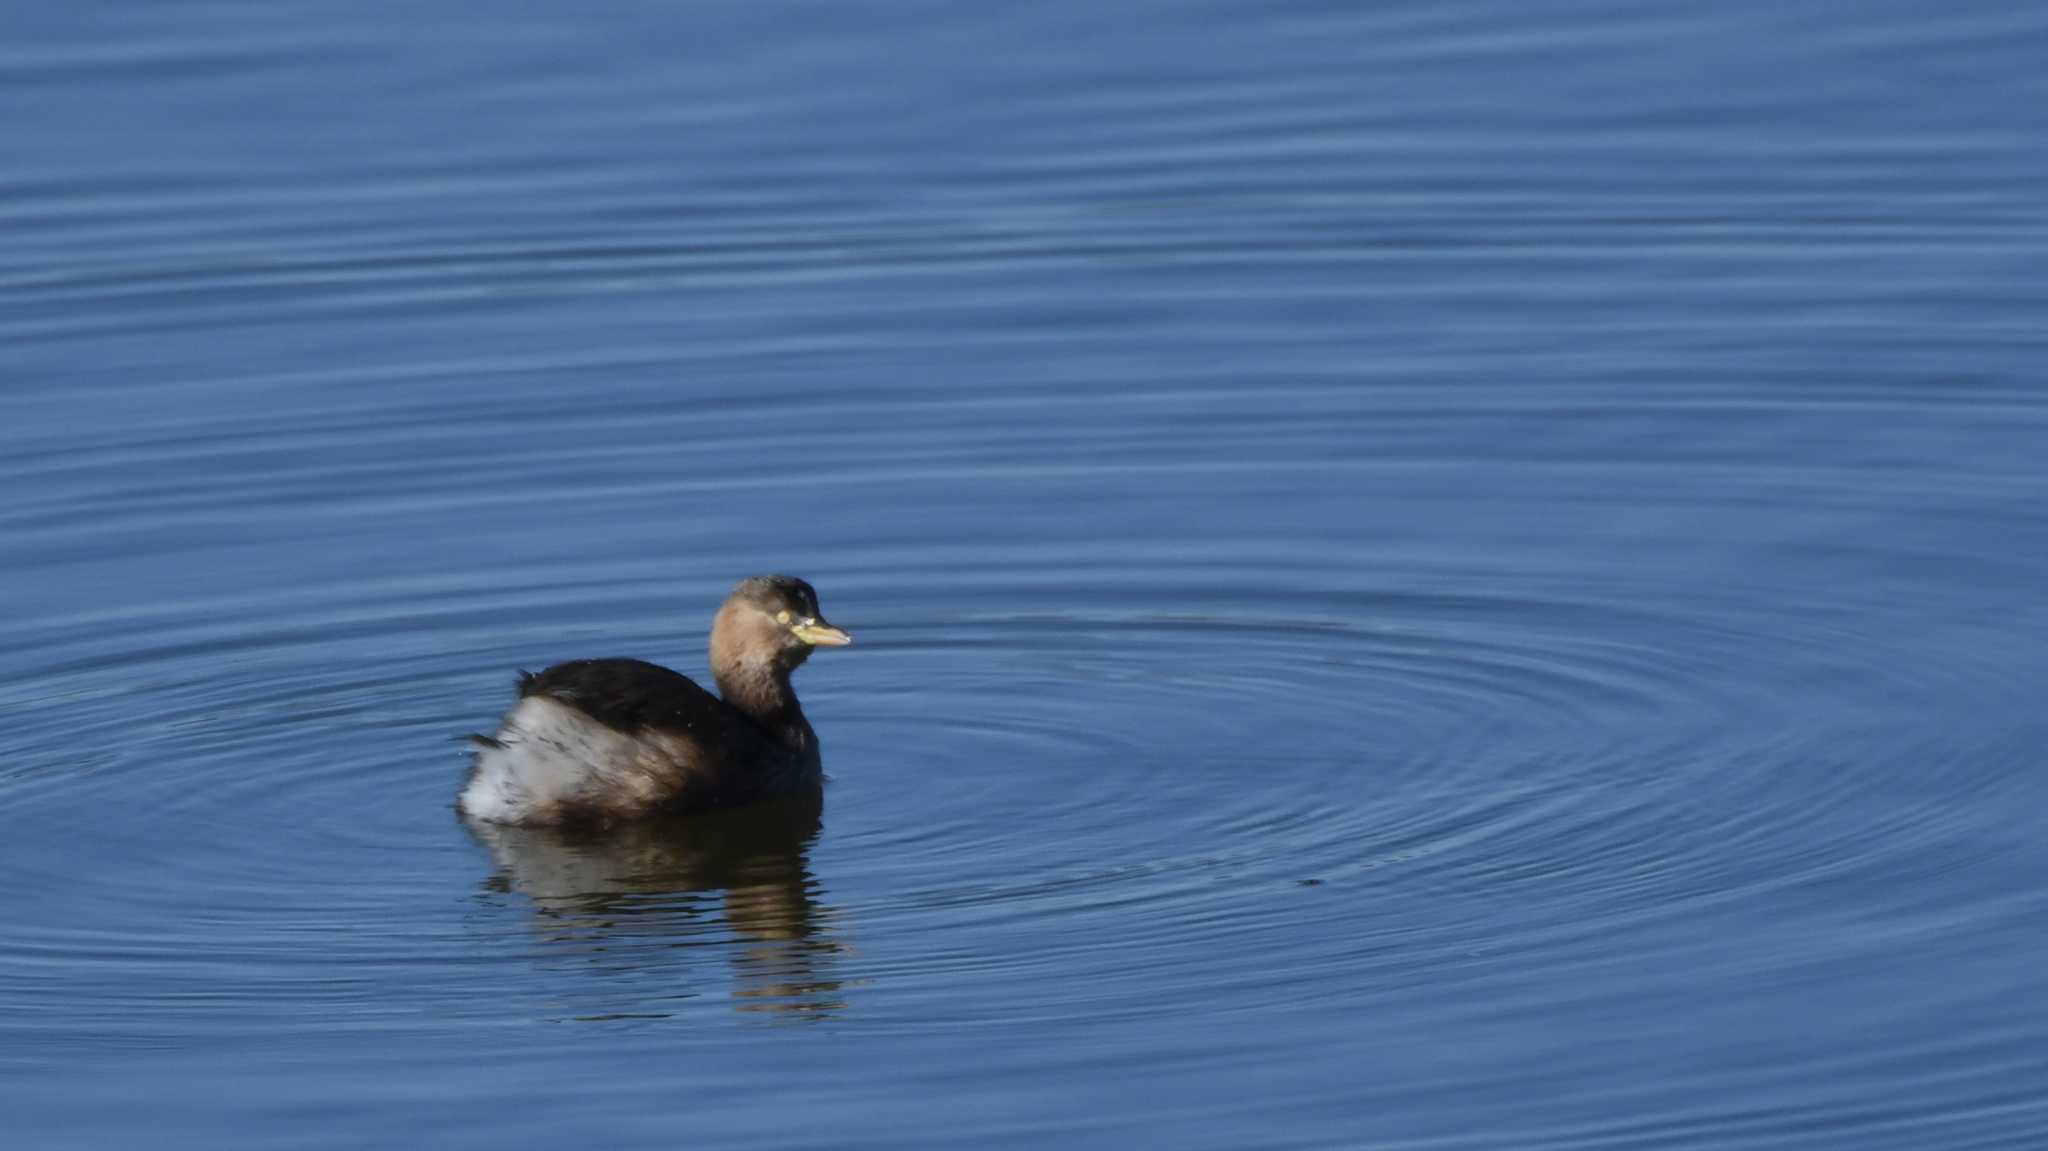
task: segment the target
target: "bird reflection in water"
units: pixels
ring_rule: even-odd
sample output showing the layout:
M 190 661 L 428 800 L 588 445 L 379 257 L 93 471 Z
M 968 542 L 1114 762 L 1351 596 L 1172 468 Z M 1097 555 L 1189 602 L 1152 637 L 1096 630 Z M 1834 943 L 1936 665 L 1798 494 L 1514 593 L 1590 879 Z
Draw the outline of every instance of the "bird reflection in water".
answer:
M 737 1010 L 797 1016 L 827 1016 L 844 1007 L 832 970 L 843 947 L 829 932 L 830 910 L 818 904 L 806 854 L 821 825 L 822 797 L 815 793 L 741 808 L 623 825 L 604 830 L 508 826 L 465 820 L 472 834 L 489 850 L 498 871 L 484 883 L 487 890 L 519 894 L 533 903 L 539 935 L 547 945 L 588 958 L 600 968 L 636 976 L 685 977 L 689 967 L 710 948 L 726 953 L 733 969 Z

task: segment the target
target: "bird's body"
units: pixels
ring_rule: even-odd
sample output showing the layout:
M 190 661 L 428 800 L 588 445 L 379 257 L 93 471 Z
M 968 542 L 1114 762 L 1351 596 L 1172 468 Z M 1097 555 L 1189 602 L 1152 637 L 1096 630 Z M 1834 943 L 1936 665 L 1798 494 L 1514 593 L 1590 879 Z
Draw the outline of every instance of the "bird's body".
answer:
M 527 825 L 613 822 L 659 814 L 728 806 L 817 788 L 823 780 L 818 741 L 790 686 L 789 676 L 815 645 L 843 645 L 850 638 L 818 618 L 815 594 L 806 583 L 786 577 L 758 577 L 742 582 L 719 612 L 711 637 L 712 670 L 723 699 L 666 667 L 631 659 L 574 660 L 519 679 L 519 699 L 493 736 L 476 736 L 476 763 L 457 803 L 465 815 L 488 822 Z

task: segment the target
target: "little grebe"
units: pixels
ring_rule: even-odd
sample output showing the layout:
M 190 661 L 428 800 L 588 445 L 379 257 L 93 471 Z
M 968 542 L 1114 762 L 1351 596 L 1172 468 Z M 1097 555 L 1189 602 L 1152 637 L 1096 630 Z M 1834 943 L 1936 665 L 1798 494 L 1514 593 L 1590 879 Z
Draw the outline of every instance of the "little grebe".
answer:
M 494 736 L 471 736 L 480 750 L 457 807 L 472 818 L 506 824 L 609 823 L 642 816 L 730 805 L 818 788 L 823 777 L 817 739 L 794 694 L 789 677 L 815 646 L 845 646 L 852 637 L 822 620 L 813 587 L 791 576 L 758 576 L 738 583 L 717 614 L 710 636 L 710 666 L 722 700 L 675 671 L 634 659 L 575 660 L 518 677 L 519 698 Z

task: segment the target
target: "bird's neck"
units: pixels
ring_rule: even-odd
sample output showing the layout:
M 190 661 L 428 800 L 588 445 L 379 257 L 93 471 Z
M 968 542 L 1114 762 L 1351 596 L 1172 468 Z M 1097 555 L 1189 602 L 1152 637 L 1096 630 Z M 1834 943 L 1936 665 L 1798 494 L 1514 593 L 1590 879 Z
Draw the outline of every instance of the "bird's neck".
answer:
M 722 698 L 729 704 L 787 743 L 799 747 L 811 744 L 813 737 L 790 682 L 790 669 L 772 663 L 732 660 L 713 667 L 713 674 Z

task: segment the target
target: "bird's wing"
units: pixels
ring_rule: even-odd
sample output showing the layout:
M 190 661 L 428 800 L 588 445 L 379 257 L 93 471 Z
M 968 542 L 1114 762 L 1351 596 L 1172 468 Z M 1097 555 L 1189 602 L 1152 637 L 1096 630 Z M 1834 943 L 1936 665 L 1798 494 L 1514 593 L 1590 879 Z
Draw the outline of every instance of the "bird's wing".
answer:
M 545 696 L 575 708 L 610 728 L 629 733 L 651 728 L 694 732 L 722 721 L 725 707 L 715 696 L 684 675 L 658 665 L 634 659 L 584 659 L 557 664 L 537 674 L 521 673 L 518 685 L 520 697 Z

